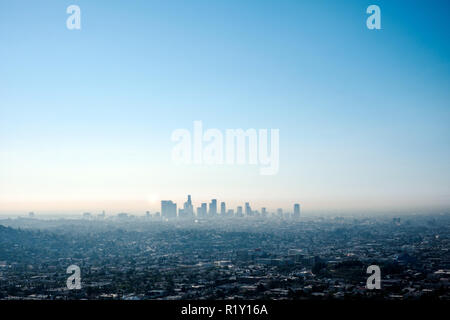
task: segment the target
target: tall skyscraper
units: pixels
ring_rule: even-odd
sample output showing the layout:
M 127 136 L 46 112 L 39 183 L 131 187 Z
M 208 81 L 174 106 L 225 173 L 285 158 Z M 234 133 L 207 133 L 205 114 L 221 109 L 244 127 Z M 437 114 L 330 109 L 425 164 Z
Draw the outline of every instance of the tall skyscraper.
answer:
M 294 203 L 294 216 L 295 218 L 299 218 L 300 216 L 300 204 L 296 203 L 295 205 Z
M 251 216 L 252 214 L 253 213 L 249 204 L 249 202 L 246 202 L 245 205 L 245 215 L 247 216 Z
M 243 216 L 243 210 L 242 206 L 238 206 L 237 208 L 237 212 L 236 215 L 240 217 Z
M 216 216 L 217 214 L 217 201 L 216 199 L 212 199 L 210 204 L 209 207 L 209 215 L 212 216 Z
M 226 214 L 226 206 L 225 202 L 221 202 L 221 208 L 220 212 L 221 216 L 225 216 Z
M 180 209 L 180 217 L 184 218 L 188 217 L 192 217 L 194 216 L 194 212 L 192 203 L 191 199 L 191 195 L 188 195 L 188 199 L 187 200 L 184 204 L 183 209 Z
M 170 200 L 162 200 L 161 203 L 161 216 L 164 218 L 172 219 L 177 217 L 177 205 Z
M 197 217 L 201 218 L 205 218 L 207 215 L 207 203 L 202 203 L 200 207 L 197 208 Z
M 205 217 L 207 216 L 207 203 L 202 203 L 201 206 L 202 212 L 202 216 Z

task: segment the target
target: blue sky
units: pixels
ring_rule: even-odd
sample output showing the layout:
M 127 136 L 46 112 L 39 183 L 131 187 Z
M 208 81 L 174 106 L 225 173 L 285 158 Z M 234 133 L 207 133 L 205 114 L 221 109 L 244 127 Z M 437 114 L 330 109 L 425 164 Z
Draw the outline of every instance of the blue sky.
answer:
M 305 211 L 386 211 L 443 210 L 450 206 L 450 99 L 450 26 L 448 1 L 216 1 L 0 1 L 0 212 L 71 212 L 100 210 L 138 212 L 159 210 L 159 200 L 171 198 L 180 203 L 189 192 L 196 205 L 213 197 L 235 206 L 246 200 L 259 207 L 290 209 L 294 202 L 301 202 Z M 255 166 L 174 166 L 171 162 L 171 132 L 178 128 L 192 129 L 193 120 L 202 120 L 205 128 L 280 128 L 280 170 L 276 176 L 261 176 Z M 382 30 L 367 30 L 365 9 L 373 3 L 381 7 Z M 81 7 L 81 30 L 68 30 L 66 8 L 73 3 Z

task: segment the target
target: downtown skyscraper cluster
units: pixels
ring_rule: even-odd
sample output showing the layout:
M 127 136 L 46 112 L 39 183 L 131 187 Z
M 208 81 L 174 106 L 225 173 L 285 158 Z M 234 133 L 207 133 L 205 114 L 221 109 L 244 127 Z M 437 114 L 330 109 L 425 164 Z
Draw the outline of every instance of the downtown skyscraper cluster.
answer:
M 191 195 L 187 195 L 187 201 L 183 203 L 183 207 L 177 210 L 177 204 L 170 200 L 161 200 L 161 217 L 166 219 L 183 218 L 194 218 L 235 217 L 248 217 L 255 216 L 266 217 L 270 215 L 274 215 L 280 217 L 285 217 L 300 218 L 300 204 L 296 203 L 294 205 L 292 213 L 288 212 L 284 213 L 280 207 L 275 213 L 270 213 L 265 207 L 261 208 L 261 211 L 253 210 L 249 202 L 246 202 L 244 207 L 242 206 L 237 206 L 236 210 L 232 209 L 228 209 L 225 202 L 220 202 L 220 207 L 219 209 L 217 199 L 212 199 L 209 204 L 205 202 L 194 210 L 194 204 L 193 206 Z

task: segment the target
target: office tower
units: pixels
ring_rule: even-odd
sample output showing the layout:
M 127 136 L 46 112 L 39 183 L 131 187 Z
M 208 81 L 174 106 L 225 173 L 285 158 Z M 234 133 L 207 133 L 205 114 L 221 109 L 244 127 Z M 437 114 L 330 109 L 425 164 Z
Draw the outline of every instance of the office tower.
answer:
M 176 218 L 177 216 L 177 205 L 170 200 L 162 200 L 161 203 L 161 216 L 164 218 Z
M 202 216 L 205 217 L 207 216 L 207 203 L 203 203 L 201 204 L 202 212 Z
M 229 209 L 227 212 L 227 216 L 229 217 L 233 217 L 234 215 L 234 210 L 233 209 Z
M 197 216 L 203 218 L 207 216 L 207 203 L 202 203 L 200 207 L 197 208 Z
M 179 211 L 180 215 L 179 216 L 184 218 L 189 217 L 193 217 L 194 213 L 193 207 L 190 194 L 189 196 L 188 194 L 188 198 L 184 205 L 183 209 L 180 209 Z
M 243 210 L 242 206 L 238 206 L 237 209 L 237 213 L 236 215 L 240 217 L 243 216 Z
M 283 217 L 283 210 L 280 208 L 277 209 L 277 214 L 279 217 Z
M 300 204 L 296 203 L 295 205 L 294 203 L 294 216 L 295 218 L 299 218 L 300 216 Z
M 220 214 L 223 216 L 227 215 L 226 214 L 226 206 L 225 202 L 221 202 L 221 209 Z
M 212 216 L 216 216 L 217 214 L 217 201 L 216 199 L 212 199 L 209 207 L 209 215 Z
M 265 217 L 266 215 L 267 217 L 267 212 L 265 207 L 264 206 L 261 210 L 261 215 Z
M 248 216 L 252 215 L 252 211 L 250 206 L 248 201 L 247 203 L 246 201 L 245 206 L 245 215 Z
M 187 212 L 189 215 L 193 215 L 193 207 L 191 197 L 191 195 L 188 195 L 188 199 L 186 203 L 184 204 L 184 208 Z

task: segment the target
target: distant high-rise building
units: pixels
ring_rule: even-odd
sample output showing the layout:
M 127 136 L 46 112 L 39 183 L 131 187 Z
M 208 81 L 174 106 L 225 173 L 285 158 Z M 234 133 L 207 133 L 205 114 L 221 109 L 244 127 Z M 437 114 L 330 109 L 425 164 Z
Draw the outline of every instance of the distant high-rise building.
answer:
M 150 218 L 150 211 L 146 211 L 146 217 L 149 218 Z
M 245 215 L 247 216 L 251 216 L 253 212 L 252 211 L 251 206 L 250 208 L 249 202 L 246 202 L 245 205 Z
M 216 199 L 212 199 L 210 204 L 209 207 L 209 214 L 210 216 L 214 216 L 217 215 L 217 201 Z
M 294 214 L 293 214 L 295 218 L 299 218 L 300 216 L 300 204 L 296 203 L 295 205 L 294 203 Z
M 262 216 L 266 216 L 267 215 L 267 211 L 265 207 L 264 206 L 261 210 L 261 214 Z
M 161 216 L 164 218 L 176 218 L 177 216 L 177 205 L 170 200 L 162 200 L 161 203 Z
M 229 217 L 233 217 L 234 215 L 234 210 L 233 209 L 229 209 L 227 212 L 227 216 Z
M 34 218 L 35 217 L 35 213 L 33 212 L 29 212 L 28 216 L 30 217 L 28 218 Z
M 207 214 L 207 203 L 202 203 L 201 205 L 202 211 L 202 215 L 205 217 Z
M 188 199 L 184 204 L 184 208 L 179 210 L 180 215 L 179 216 L 184 218 L 187 217 L 192 217 L 194 216 L 194 212 L 192 203 L 191 199 L 191 195 L 188 195 Z
M 188 195 L 188 199 L 186 203 L 184 205 L 184 209 L 187 210 L 189 215 L 193 215 L 193 207 L 191 197 L 191 195 Z
M 236 215 L 240 217 L 243 216 L 243 210 L 242 206 L 238 206 L 237 208 L 237 212 Z
M 277 214 L 279 217 L 283 217 L 283 210 L 280 208 L 277 209 Z
M 92 216 L 90 212 L 86 212 L 84 213 L 83 214 L 83 218 L 88 219 L 90 219 Z
M 226 206 L 225 202 L 221 202 L 221 209 L 220 214 L 223 216 L 227 215 L 226 214 Z
M 203 218 L 207 216 L 207 203 L 202 203 L 200 207 L 197 208 L 197 216 Z

